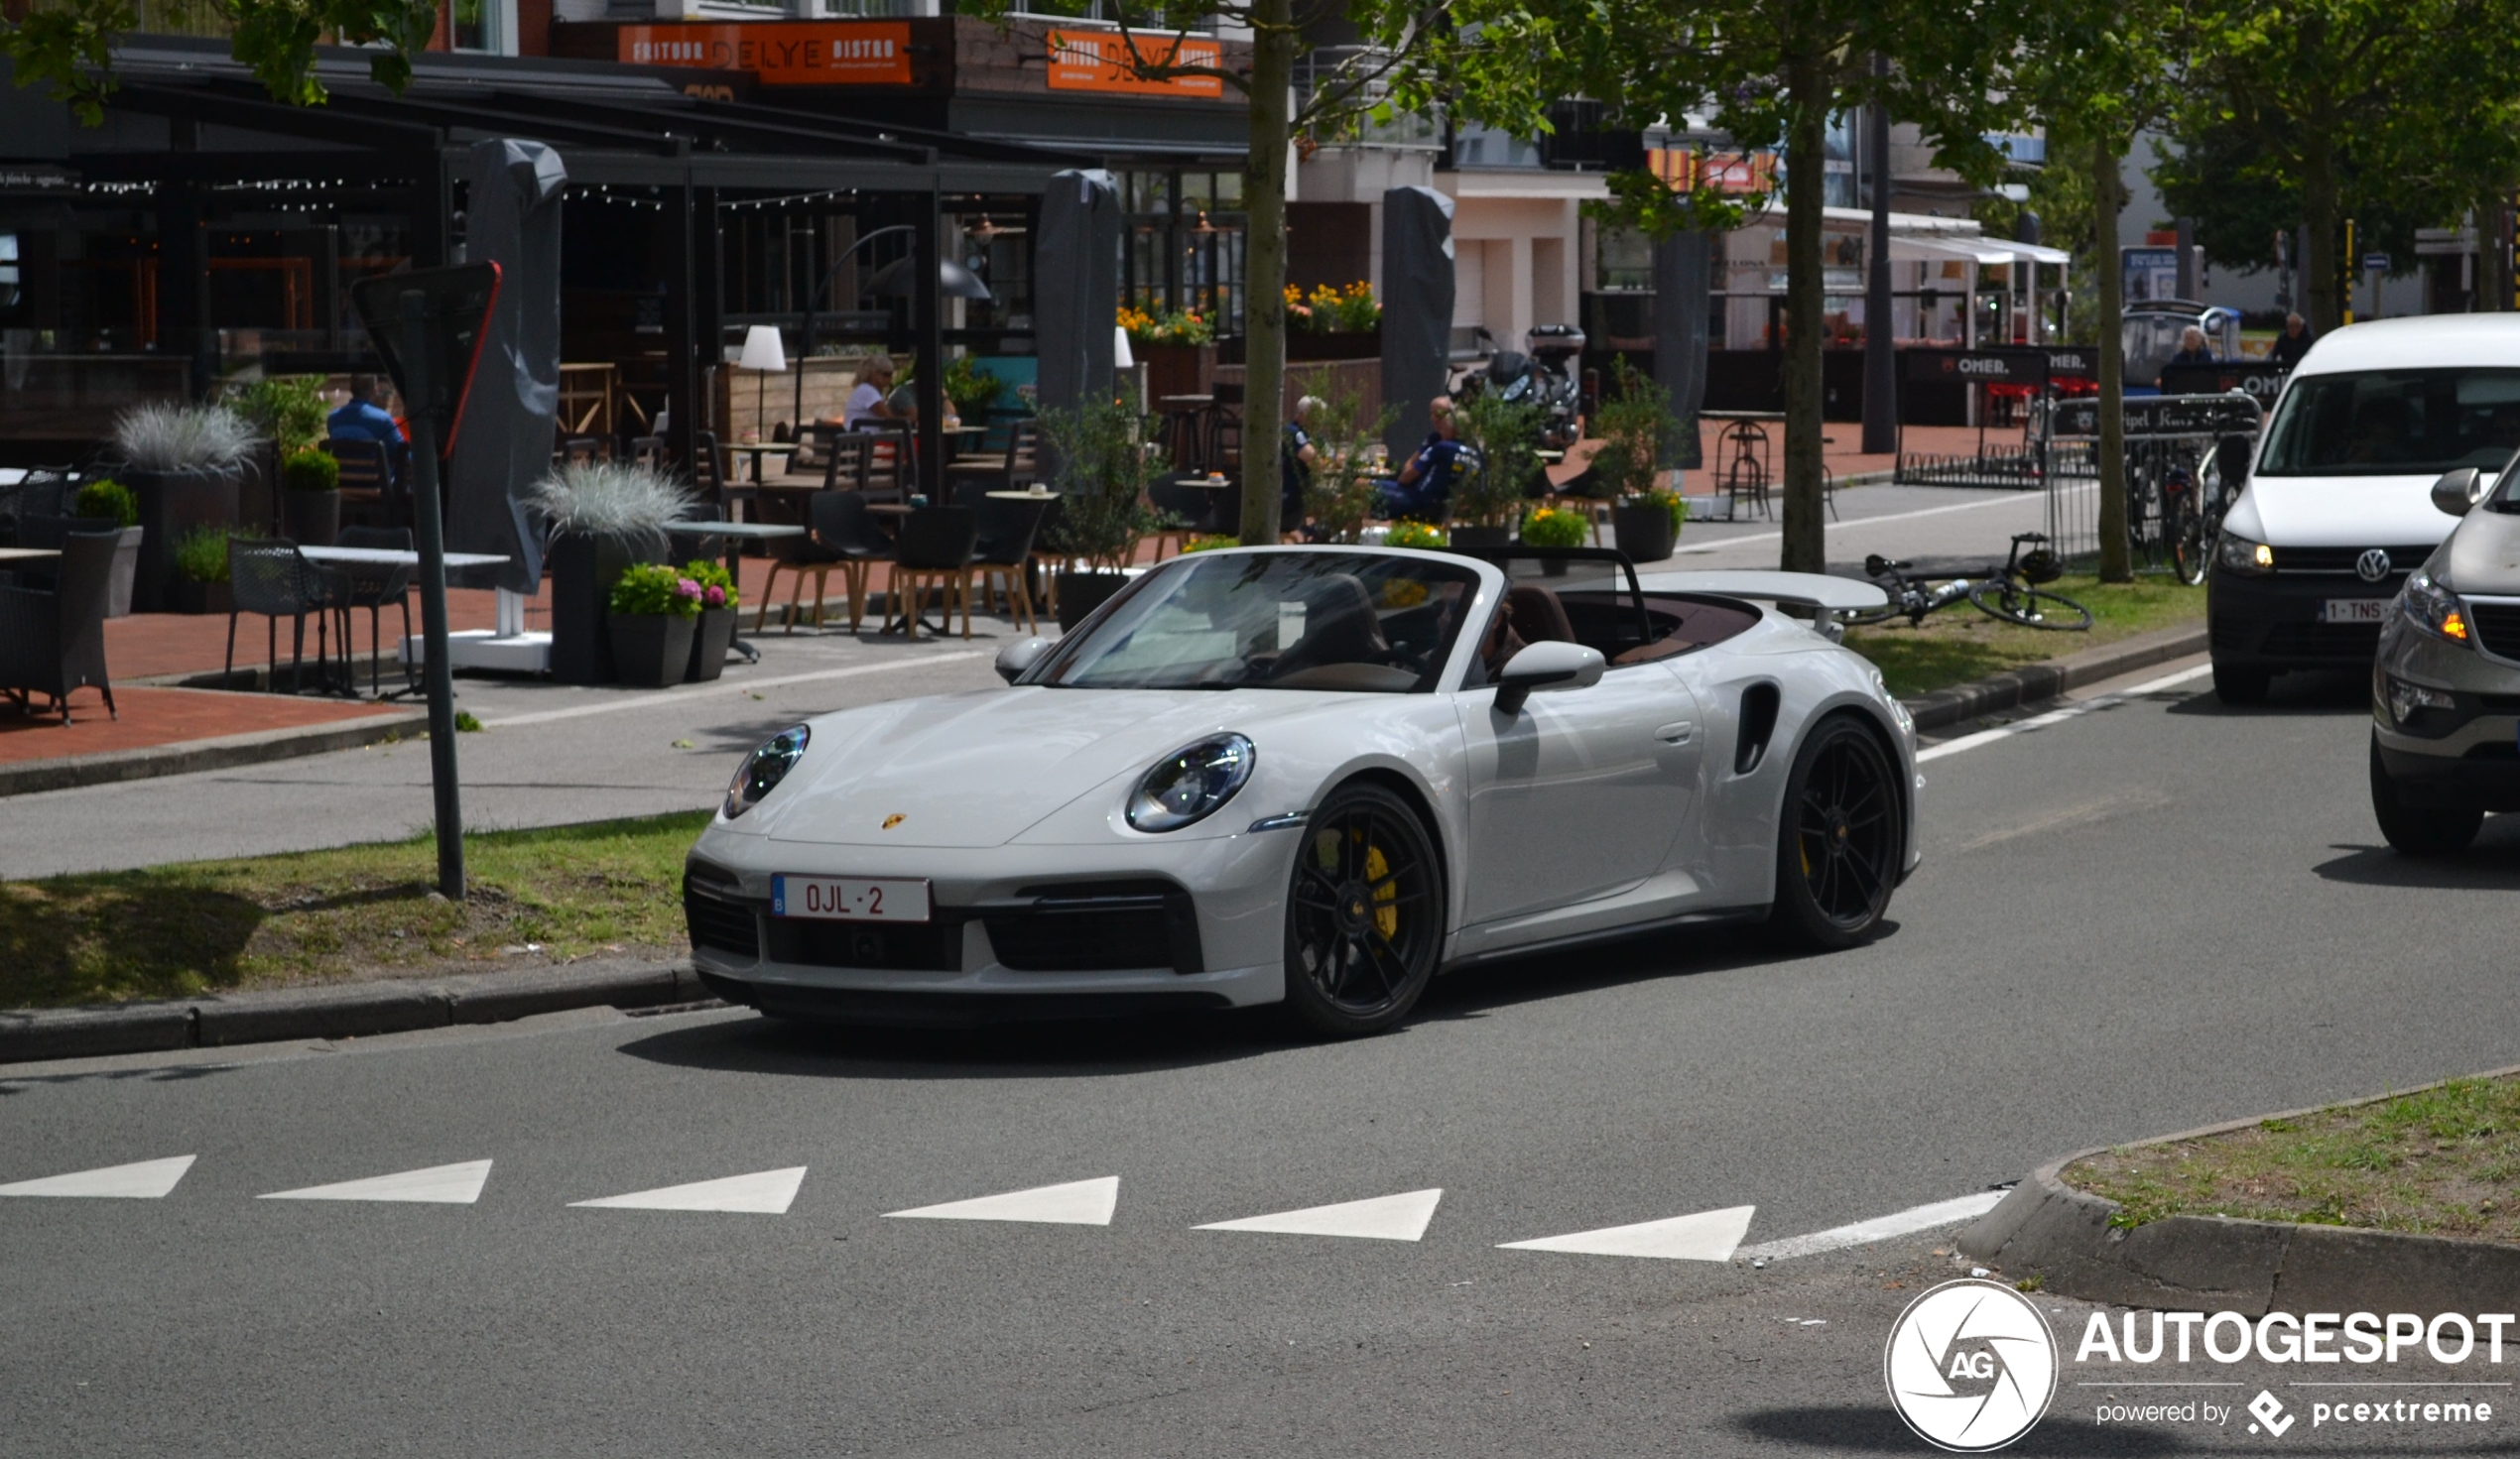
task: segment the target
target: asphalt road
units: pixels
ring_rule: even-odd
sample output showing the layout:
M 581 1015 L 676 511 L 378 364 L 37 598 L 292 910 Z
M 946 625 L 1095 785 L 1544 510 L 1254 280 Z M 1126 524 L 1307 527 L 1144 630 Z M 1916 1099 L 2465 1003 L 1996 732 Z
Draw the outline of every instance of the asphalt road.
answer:
M 1698 934 L 1458 974 L 1396 1035 L 1324 1046 L 1245 1019 L 924 1035 L 799 1033 L 729 1010 L 631 1019 L 604 1013 L 360 1043 L 0 1070 L 0 1184 L 160 1157 L 198 1156 L 163 1199 L 0 1199 L 0 1454 L 1093 1455 L 1924 1453 L 1882 1398 L 1881 1345 L 1901 1304 L 1954 1270 L 1945 1230 L 1758 1266 L 1498 1249 L 1505 1243 L 1746 1206 L 1752 1247 L 1979 1191 L 2078 1148 L 2519 1062 L 2507 963 L 2520 826 L 2491 825 L 2477 853 L 2450 867 L 2409 865 L 2381 848 L 2363 799 L 2363 712 L 2351 681 L 2285 685 L 2269 709 L 2224 711 L 2194 680 L 1934 759 L 1925 795 L 1928 862 L 1896 901 L 1894 934 L 1835 957 L 1779 958 L 1750 936 Z M 2241 1424 L 2096 1424 L 2107 1390 L 2070 1387 L 2022 1452 L 2158 1454 L 2268 1448 Z M 1443 1197 L 1417 1242 L 1193 1230 L 1202 1224 L 1440 1187 Z M 911 1207 L 1117 1176 L 1108 1225 L 886 1219 Z M 784 1214 L 578 1208 L 572 1202 L 800 1166 Z M 256 1200 L 284 1190 L 489 1158 L 477 1201 L 458 1204 Z M 2293 1429 L 2279 1447 L 2353 1453 L 2510 1451 L 2510 1414 L 2478 1431 Z M 2225 1404 L 2289 1375 L 2252 1364 L 2212 1373 Z M 2087 1309 L 2046 1301 L 2069 1344 Z

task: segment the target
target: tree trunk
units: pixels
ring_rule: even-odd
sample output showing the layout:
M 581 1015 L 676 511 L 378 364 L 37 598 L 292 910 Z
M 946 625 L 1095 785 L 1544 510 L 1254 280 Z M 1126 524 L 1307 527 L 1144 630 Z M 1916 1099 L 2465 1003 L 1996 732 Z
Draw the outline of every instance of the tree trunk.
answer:
M 1800 58 L 1786 68 L 1792 108 L 1786 158 L 1788 287 L 1784 383 L 1785 428 L 1781 568 L 1818 574 L 1826 570 L 1825 522 L 1825 465 L 1822 441 L 1825 174 L 1825 126 L 1830 98 L 1824 93 L 1821 60 Z
M 2324 335 L 2341 324 L 2340 268 L 2337 253 L 2337 233 L 2341 211 L 2333 146 L 2324 125 L 2311 125 L 2302 150 L 2302 178 L 2303 219 L 2308 236 L 2306 265 L 2309 325 L 2314 334 Z
M 2094 261 L 2097 269 L 2098 312 L 2096 351 L 2098 378 L 2098 437 L 2096 447 L 2099 494 L 2097 521 L 2099 577 L 2106 582 L 2132 581 L 2127 521 L 2127 498 L 2123 437 L 2124 363 L 2122 333 L 2123 271 L 2119 264 L 2118 239 L 2120 214 L 2125 200 L 2120 156 L 2111 139 L 2102 133 L 2091 144 Z
M 2511 266 L 2512 232 L 2511 228 L 2510 189 L 2498 187 L 2487 190 L 2475 204 L 2475 229 L 2478 240 L 2478 265 L 2475 296 L 2470 307 L 2478 311 L 2507 311 L 2513 308 L 2514 285 Z
M 1293 0 L 1256 0 L 1252 13 L 1255 30 L 1249 97 L 1249 141 L 1244 185 L 1246 215 L 1245 371 L 1242 441 L 1243 500 L 1240 539 L 1245 546 L 1273 545 L 1280 541 L 1282 417 L 1285 372 L 1286 174 L 1291 141 L 1290 91 L 1298 39 L 1293 20 Z

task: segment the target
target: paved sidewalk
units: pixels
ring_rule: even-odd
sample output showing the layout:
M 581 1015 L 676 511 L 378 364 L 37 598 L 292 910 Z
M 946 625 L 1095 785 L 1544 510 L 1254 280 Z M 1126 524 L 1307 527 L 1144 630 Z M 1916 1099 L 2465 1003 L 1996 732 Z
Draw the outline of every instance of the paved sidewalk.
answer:
M 187 742 L 408 713 L 397 707 L 332 699 L 179 688 L 147 687 L 124 683 L 114 691 L 119 718 L 109 717 L 102 696 L 86 688 L 71 695 L 71 721 L 65 726 L 58 714 L 21 714 L 0 703 L 0 765 L 153 748 Z

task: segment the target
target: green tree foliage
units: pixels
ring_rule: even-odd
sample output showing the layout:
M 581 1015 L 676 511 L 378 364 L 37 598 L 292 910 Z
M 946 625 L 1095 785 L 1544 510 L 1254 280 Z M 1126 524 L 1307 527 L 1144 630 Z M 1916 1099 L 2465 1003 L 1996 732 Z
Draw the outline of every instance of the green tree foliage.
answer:
M 434 0 L 217 0 L 235 59 L 247 65 L 273 98 L 299 105 L 319 104 L 327 94 L 314 72 L 315 47 L 326 43 L 377 48 L 368 60 L 372 78 L 399 94 L 411 77 L 411 56 L 425 50 L 436 30 L 438 13 Z M 43 0 L 19 23 L 0 22 L 0 54 L 12 61 L 18 85 L 49 84 L 87 126 L 101 125 L 103 103 L 115 88 L 111 50 L 115 39 L 136 29 L 140 18 L 131 0 Z

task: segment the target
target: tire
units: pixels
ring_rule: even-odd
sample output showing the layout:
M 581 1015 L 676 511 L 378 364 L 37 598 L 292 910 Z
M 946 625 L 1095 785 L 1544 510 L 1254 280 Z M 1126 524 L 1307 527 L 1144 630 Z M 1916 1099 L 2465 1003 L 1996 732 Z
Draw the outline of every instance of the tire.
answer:
M 2217 697 L 2226 705 L 2246 707 L 2263 704 L 2268 697 L 2272 675 L 2269 670 L 2236 667 L 2216 661 L 2212 664 L 2212 680 Z
M 2374 814 L 2383 835 L 2392 848 L 2402 854 L 2417 857 L 2444 857 L 2464 851 L 2476 837 L 2484 815 L 2480 808 L 2450 809 L 2407 806 L 2398 797 L 2395 780 L 2387 773 L 2375 736 L 2369 750 L 2369 774 Z
M 1287 901 L 1286 977 L 1288 1011 L 1301 1025 L 1318 1034 L 1348 1038 L 1387 1031 L 1407 1017 L 1431 980 L 1443 945 L 1446 913 L 1443 880 L 1432 843 L 1413 808 L 1397 794 L 1369 783 L 1348 785 L 1332 792 L 1308 820 L 1290 877 Z
M 2182 496 L 2173 544 L 2174 569 L 2180 581 L 2191 588 L 2205 583 L 2214 540 L 2213 534 L 2206 526 L 2205 515 L 2198 507 L 2193 496 Z
M 1987 615 L 2018 626 L 2055 631 L 2088 631 L 2093 621 L 2090 611 L 2070 599 L 2037 588 L 2017 587 L 2003 581 L 1972 584 L 1967 593 L 1969 601 Z
M 1778 830 L 1776 890 L 1769 923 L 1785 940 L 1809 949 L 1830 951 L 1856 946 L 1877 934 L 1897 882 L 1906 845 L 1904 807 L 1895 761 L 1873 733 L 1851 718 L 1837 714 L 1824 720 L 1805 736 L 1789 772 Z

